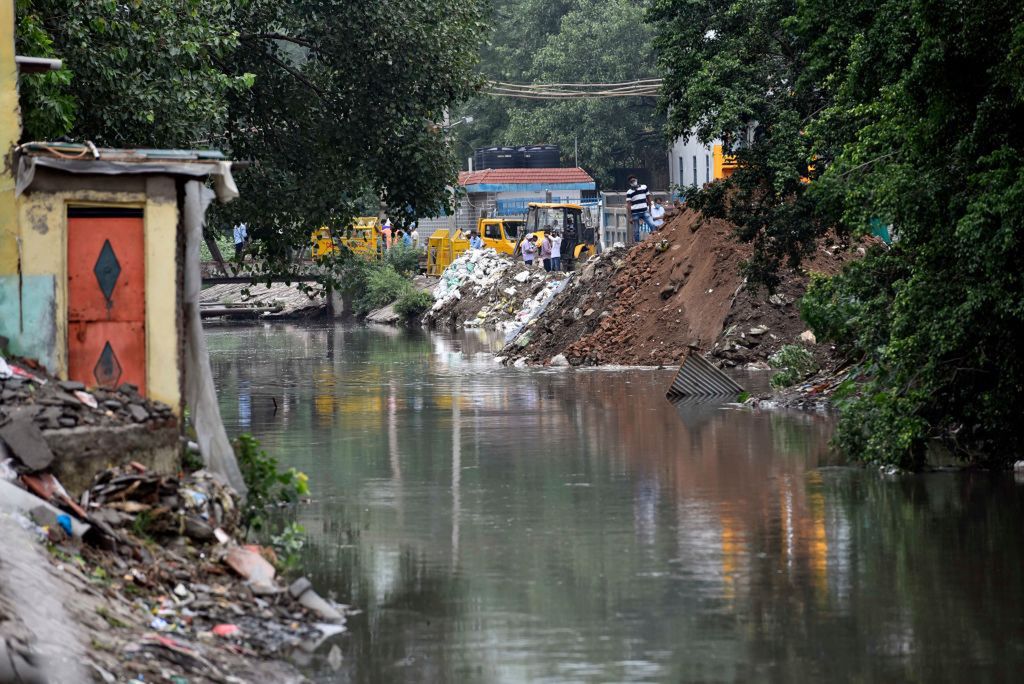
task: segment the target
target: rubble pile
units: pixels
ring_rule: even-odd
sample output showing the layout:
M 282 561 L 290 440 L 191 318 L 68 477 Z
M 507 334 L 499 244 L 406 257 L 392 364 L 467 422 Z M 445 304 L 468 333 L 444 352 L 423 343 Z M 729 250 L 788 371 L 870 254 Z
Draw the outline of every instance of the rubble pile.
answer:
M 741 263 L 749 255 L 749 247 L 734 241 L 732 225 L 726 221 L 706 218 L 690 209 L 672 213 L 664 228 L 628 250 L 614 249 L 590 260 L 543 312 L 525 328 L 501 352 L 504 363 L 572 365 L 678 365 L 691 350 L 710 352 L 726 366 L 767 367 L 765 360 L 784 344 L 814 344 L 799 316 L 798 303 L 809 279 L 804 275 L 786 273 L 782 287 L 775 294 L 748 289 L 740 272 Z M 856 251 L 826 248 L 804 265 L 809 272 L 836 273 L 847 260 L 859 257 Z M 816 349 L 816 355 L 828 355 L 829 349 Z
M 741 286 L 723 323 L 723 329 L 711 349 L 711 356 L 727 367 L 742 367 L 752 369 L 769 369 L 767 359 L 786 344 L 799 344 L 806 347 L 821 366 L 829 363 L 835 350 L 831 345 L 817 344 L 814 336 L 800 316 L 799 305 L 808 285 L 809 277 L 787 269 L 780 272 L 781 282 L 773 293 Z M 834 275 L 847 263 L 864 255 L 868 244 L 878 238 L 866 238 L 853 249 L 837 244 L 825 243 L 803 264 L 806 272 Z
M 188 681 L 244 681 L 230 678 L 241 664 L 234 659 L 282 659 L 296 652 L 311 652 L 327 638 L 344 631 L 347 608 L 320 597 L 304 577 L 284 585 L 277 576 L 278 560 L 273 549 L 239 542 L 239 503 L 233 489 L 202 469 L 182 478 L 153 474 L 138 464 L 103 471 L 77 502 L 69 499 L 56 480 L 46 473 L 29 473 L 24 465 L 16 462 L 0 484 L 0 498 L 19 501 L 19 496 L 35 499 L 19 505 L 21 526 L 33 530 L 61 559 L 76 558 L 76 578 L 87 583 L 90 593 L 104 597 L 108 629 L 92 638 L 104 647 L 96 650 L 96 669 L 120 680 L 188 674 Z M 11 496 L 19 484 L 34 493 Z M 292 666 L 277 662 L 273 666 L 290 670 Z
M 518 328 L 535 315 L 560 287 L 567 274 L 561 273 L 548 273 L 539 268 L 528 268 L 522 263 L 492 249 L 468 251 L 455 260 L 444 272 L 433 292 L 435 302 L 422 321 L 427 325 L 453 328 L 482 328 L 493 329 L 508 333 Z
M 106 624 L 89 626 L 92 645 L 89 664 L 102 681 L 178 681 L 201 682 L 254 681 L 298 681 L 302 678 L 284 658 L 312 652 L 329 637 L 344 631 L 348 609 L 317 595 L 306 578 L 284 583 L 277 573 L 282 565 L 272 548 L 245 543 L 238 494 L 220 478 L 204 469 L 187 474 L 160 474 L 135 461 L 99 472 L 79 497 L 71 496 L 54 473 L 54 459 L 43 434 L 51 423 L 50 408 L 60 409 L 59 427 L 65 412 L 84 424 L 101 421 L 130 424 L 175 419 L 168 409 L 144 399 L 131 387 L 87 392 L 76 384 L 56 381 L 22 362 L 3 362 L 3 399 L 0 410 L 0 516 L 9 516 L 45 544 L 60 575 L 91 608 L 87 617 Z M 341 656 L 335 643 L 331 655 L 336 661 Z
M 165 404 L 149 400 L 139 394 L 136 386 L 126 383 L 113 390 L 99 388 L 88 391 L 83 383 L 75 381 L 60 381 L 27 361 L 0 358 L 0 425 L 12 420 L 21 419 L 32 420 L 40 430 L 52 430 L 89 425 L 101 425 L 110 426 L 143 423 L 153 427 L 173 426 L 177 421 L 171 408 Z

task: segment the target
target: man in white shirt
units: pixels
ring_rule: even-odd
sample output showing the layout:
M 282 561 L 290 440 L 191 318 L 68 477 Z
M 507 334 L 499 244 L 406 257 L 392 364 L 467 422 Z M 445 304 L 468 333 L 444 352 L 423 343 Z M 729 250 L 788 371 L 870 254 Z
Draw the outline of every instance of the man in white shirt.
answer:
M 653 207 L 651 209 L 651 216 L 654 221 L 656 227 L 659 229 L 664 225 L 665 221 L 664 220 L 665 210 L 661 199 L 655 199 Z
M 554 230 L 551 236 L 551 271 L 555 272 L 559 272 L 561 268 L 560 258 L 561 254 L 561 247 L 562 239 L 560 231 Z

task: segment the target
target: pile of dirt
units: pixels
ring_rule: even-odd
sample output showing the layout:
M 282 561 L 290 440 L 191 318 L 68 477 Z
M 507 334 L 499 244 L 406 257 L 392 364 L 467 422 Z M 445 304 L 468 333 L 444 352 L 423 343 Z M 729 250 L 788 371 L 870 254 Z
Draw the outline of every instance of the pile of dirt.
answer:
M 423 324 L 430 326 L 451 328 L 481 328 L 497 330 L 508 333 L 522 326 L 558 291 L 568 273 L 548 273 L 539 268 L 528 268 L 522 262 L 490 249 L 469 251 L 459 257 L 445 270 L 433 292 L 436 304 L 424 315 Z
M 786 343 L 813 343 L 800 337 L 807 330 L 799 316 L 797 303 L 807 285 L 807 276 L 788 273 L 776 294 L 748 289 L 740 272 L 741 263 L 749 254 L 749 246 L 736 242 L 732 223 L 708 218 L 692 210 L 683 210 L 672 216 L 663 229 L 630 249 L 613 249 L 588 262 L 546 309 L 500 353 L 509 362 L 539 364 L 567 362 L 572 365 L 678 365 L 691 349 L 712 353 L 725 365 L 752 365 L 765 368 L 765 360 Z M 809 272 L 837 273 L 844 262 L 857 257 L 857 252 L 823 249 L 805 265 Z
M 723 329 L 711 350 L 711 355 L 727 367 L 739 366 L 768 369 L 767 359 L 784 345 L 797 344 L 805 346 L 814 356 L 819 365 L 824 366 L 830 362 L 835 349 L 830 345 L 816 344 L 815 339 L 800 316 L 799 303 L 807 288 L 810 276 L 787 270 L 780 272 L 781 282 L 772 294 L 762 288 L 756 290 L 743 285 L 737 294 L 730 311 L 723 323 Z M 846 263 L 863 256 L 866 243 L 853 249 L 827 242 L 802 264 L 805 272 L 832 275 L 838 274 Z

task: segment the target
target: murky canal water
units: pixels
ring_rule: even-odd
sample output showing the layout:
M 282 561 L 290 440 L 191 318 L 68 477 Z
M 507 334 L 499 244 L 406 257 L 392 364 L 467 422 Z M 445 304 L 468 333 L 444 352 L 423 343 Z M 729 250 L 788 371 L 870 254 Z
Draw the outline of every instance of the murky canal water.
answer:
M 297 516 L 312 537 L 304 558 L 317 589 L 366 610 L 337 641 L 345 657 L 337 672 L 318 653 L 308 665 L 317 681 L 413 682 L 1010 681 L 1024 667 L 1024 486 L 1008 475 L 938 473 L 894 478 L 838 465 L 828 454 L 831 419 L 819 415 L 758 413 L 704 405 L 673 406 L 662 397 L 672 372 L 512 370 L 490 361 L 487 339 L 348 327 L 279 326 L 211 329 L 208 336 L 228 432 L 251 431 L 273 452 L 310 475 L 315 503 L 299 508 Z

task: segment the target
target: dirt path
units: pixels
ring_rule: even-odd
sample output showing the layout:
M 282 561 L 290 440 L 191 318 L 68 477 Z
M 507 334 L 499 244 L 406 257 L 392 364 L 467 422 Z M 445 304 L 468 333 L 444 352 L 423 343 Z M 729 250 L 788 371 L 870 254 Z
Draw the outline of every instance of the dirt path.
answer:
M 75 605 L 80 599 L 67 583 L 59 578 L 41 546 L 7 513 L 0 512 L 0 538 L 4 547 L 0 559 L 0 638 L 17 641 L 27 646 L 37 657 L 37 669 L 49 682 L 87 682 L 92 678 L 87 669 L 89 634 L 65 607 Z

